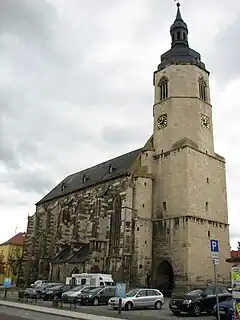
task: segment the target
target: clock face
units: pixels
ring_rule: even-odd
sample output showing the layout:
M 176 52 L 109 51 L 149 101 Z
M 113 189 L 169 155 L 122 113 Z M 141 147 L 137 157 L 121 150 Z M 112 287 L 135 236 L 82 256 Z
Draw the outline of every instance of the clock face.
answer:
M 157 128 L 160 129 L 161 129 L 167 126 L 167 114 L 162 114 L 164 115 L 159 116 L 157 120 Z
M 200 115 L 201 126 L 204 128 L 209 130 L 210 128 L 210 118 L 207 116 L 203 114 Z

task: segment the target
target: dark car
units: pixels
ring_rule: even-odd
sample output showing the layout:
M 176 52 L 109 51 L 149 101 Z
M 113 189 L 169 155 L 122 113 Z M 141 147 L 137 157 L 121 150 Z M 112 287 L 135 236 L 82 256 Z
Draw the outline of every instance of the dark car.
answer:
M 58 284 L 56 283 L 45 283 L 43 284 L 37 285 L 36 287 L 26 288 L 24 291 L 24 296 L 30 298 L 40 298 L 42 293 L 45 289 L 45 288 L 53 286 L 55 286 Z
M 220 319 L 223 320 L 232 320 L 233 316 L 233 299 L 230 300 L 224 301 L 223 301 L 219 303 L 219 307 Z M 217 319 L 217 306 L 216 304 L 213 308 L 213 314 Z
M 49 288 L 43 292 L 42 293 L 42 297 L 44 301 L 51 300 L 53 300 L 54 297 L 57 297 L 59 299 L 61 298 L 62 294 L 66 291 L 70 290 L 71 286 L 69 285 L 62 284 Z
M 70 289 L 70 290 L 63 293 L 61 298 L 62 300 L 62 302 L 68 302 L 72 301 L 73 303 L 77 303 L 81 301 L 81 296 L 89 291 L 97 288 L 96 286 L 92 286 L 84 285 L 82 286 L 78 286 L 74 288 Z
M 204 288 L 197 288 L 188 292 L 184 296 L 176 297 L 172 298 L 169 303 L 169 307 L 173 314 L 178 316 L 182 313 L 185 313 L 197 316 L 204 312 L 211 315 L 213 308 L 216 303 L 216 291 L 214 286 L 209 286 Z M 231 293 L 226 288 L 222 286 L 218 286 L 218 290 L 219 302 L 225 301 L 231 299 L 232 297 Z
M 99 287 L 95 289 L 89 291 L 81 296 L 81 300 L 80 303 L 84 305 L 90 304 L 96 306 L 100 304 L 108 304 L 109 299 L 115 296 L 116 288 L 117 287 L 111 286 L 109 287 Z

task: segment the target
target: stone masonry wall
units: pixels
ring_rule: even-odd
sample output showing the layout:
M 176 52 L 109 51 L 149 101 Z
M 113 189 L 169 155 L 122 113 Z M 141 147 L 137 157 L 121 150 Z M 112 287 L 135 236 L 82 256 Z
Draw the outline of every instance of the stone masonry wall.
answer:
M 154 147 L 157 154 L 168 151 L 172 148 L 173 144 L 182 139 L 187 138 L 191 140 L 197 145 L 200 150 L 205 152 L 207 150 L 209 154 L 214 154 L 214 149 L 212 117 L 212 108 L 210 98 L 209 79 L 207 73 L 193 65 L 171 65 L 163 70 L 156 73 L 155 76 L 155 97 L 153 110 L 154 112 Z M 162 76 L 166 76 L 168 79 L 168 99 L 160 102 L 160 90 L 158 83 Z M 206 102 L 200 99 L 198 79 L 201 75 L 207 83 L 207 96 L 208 98 Z M 157 125 L 157 118 L 163 114 L 167 114 L 168 124 L 166 128 L 158 130 Z M 209 131 L 201 127 L 200 120 L 201 113 L 207 116 L 211 119 L 211 126 Z

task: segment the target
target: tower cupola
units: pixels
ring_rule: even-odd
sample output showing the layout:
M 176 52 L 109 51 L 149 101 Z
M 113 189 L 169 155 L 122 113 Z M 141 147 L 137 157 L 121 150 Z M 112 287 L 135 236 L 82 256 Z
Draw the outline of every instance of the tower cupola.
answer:
M 180 10 L 180 3 L 177 3 L 177 11 L 176 18 L 170 29 L 170 32 L 172 40 L 172 47 L 175 46 L 188 46 L 188 29 L 187 25 L 182 18 Z
M 189 33 L 187 24 L 183 19 L 181 14 L 180 7 L 180 3 L 177 3 L 177 10 L 176 17 L 174 23 L 170 26 L 171 44 L 171 49 L 161 55 L 161 62 L 158 66 L 157 72 L 164 69 L 169 65 L 174 64 L 192 64 L 197 66 L 209 74 L 205 67 L 205 64 L 201 60 L 201 56 L 198 52 L 194 50 L 189 47 L 188 36 Z

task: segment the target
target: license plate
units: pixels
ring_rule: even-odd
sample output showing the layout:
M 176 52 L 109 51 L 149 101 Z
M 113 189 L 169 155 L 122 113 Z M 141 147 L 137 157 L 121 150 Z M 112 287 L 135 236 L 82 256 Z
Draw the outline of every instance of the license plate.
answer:
M 174 309 L 178 307 L 176 305 L 172 305 L 172 309 L 173 307 Z

